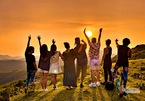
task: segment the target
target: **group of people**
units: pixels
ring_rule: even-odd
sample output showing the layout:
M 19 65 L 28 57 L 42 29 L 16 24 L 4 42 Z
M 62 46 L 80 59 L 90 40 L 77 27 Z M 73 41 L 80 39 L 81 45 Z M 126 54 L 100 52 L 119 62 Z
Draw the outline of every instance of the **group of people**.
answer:
M 37 70 L 40 74 L 40 81 L 42 88 L 43 92 L 47 90 L 47 81 L 48 73 L 51 74 L 51 81 L 54 86 L 53 87 L 54 90 L 57 89 L 56 82 L 57 84 L 57 74 L 63 73 L 62 72 L 62 70 L 59 65 L 59 58 L 60 56 L 64 63 L 63 80 L 63 84 L 66 88 L 68 90 L 72 89 L 72 87 L 77 87 L 77 80 L 81 73 L 80 82 L 80 87 L 83 88 L 85 84 L 83 84 L 86 74 L 88 62 L 87 53 L 86 55 L 87 44 L 84 40 L 80 40 L 79 36 L 75 38 L 75 45 L 77 45 L 73 48 L 70 48 L 70 46 L 68 42 L 64 42 L 64 46 L 66 49 L 61 55 L 61 51 L 57 51 L 57 47 L 55 44 L 55 40 L 52 40 L 52 44 L 49 52 L 48 48 L 46 44 L 41 44 L 41 38 L 42 37 L 38 36 L 38 40 L 40 48 L 40 57 L 38 65 L 38 69 L 37 67 L 35 57 L 33 54 L 34 52 L 34 47 L 30 45 L 31 36 L 28 37 L 28 42 L 27 47 L 25 52 L 25 56 L 27 65 L 27 77 L 26 84 L 27 86 L 32 83 L 34 82 L 35 74 Z M 114 68 L 113 72 L 111 71 L 112 63 L 111 61 L 112 49 L 110 45 L 112 40 L 108 39 L 106 41 L 106 47 L 104 48 L 102 60 L 100 61 L 99 59 L 100 43 L 102 31 L 102 28 L 100 28 L 99 33 L 98 40 L 94 37 L 90 40 L 86 33 L 86 27 L 84 30 L 84 36 L 86 37 L 89 47 L 89 51 L 88 56 L 89 54 L 89 66 L 91 74 L 91 80 L 92 80 L 89 86 L 92 87 L 100 86 L 100 84 L 106 84 L 108 81 L 108 74 L 109 76 L 109 81 L 113 81 L 117 77 L 116 73 L 119 67 L 123 66 L 124 87 L 126 87 L 127 80 L 128 76 L 128 68 L 129 64 L 128 62 L 128 58 L 131 57 L 131 49 L 127 46 L 130 44 L 130 40 L 128 38 L 124 38 L 123 41 L 123 45 L 119 45 L 117 39 L 115 40 L 118 50 L 118 59 Z M 103 65 L 104 73 L 104 82 L 100 82 L 100 78 L 99 69 L 100 65 Z M 77 61 L 76 66 L 75 63 L 75 58 Z

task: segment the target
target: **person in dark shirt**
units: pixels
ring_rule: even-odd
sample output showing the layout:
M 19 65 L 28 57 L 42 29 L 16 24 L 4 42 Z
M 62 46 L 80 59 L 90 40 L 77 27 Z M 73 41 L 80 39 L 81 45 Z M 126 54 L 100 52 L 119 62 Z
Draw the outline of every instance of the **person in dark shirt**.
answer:
M 109 81 L 112 81 L 112 76 L 111 69 L 112 65 L 111 58 L 112 52 L 112 48 L 110 47 L 111 41 L 112 40 L 108 39 L 106 41 L 106 48 L 104 48 L 103 57 L 102 56 L 101 66 L 103 63 L 104 75 L 105 81 L 102 83 L 103 85 L 107 83 L 108 79 L 108 74 L 109 76 Z
M 115 39 L 118 50 L 118 59 L 114 68 L 113 74 L 113 78 L 117 78 L 117 77 L 116 73 L 119 67 L 123 66 L 123 78 L 124 84 L 123 85 L 125 89 L 126 87 L 126 85 L 128 77 L 128 71 L 129 63 L 128 58 L 131 58 L 131 49 L 127 46 L 130 44 L 130 40 L 128 38 L 124 38 L 123 41 L 123 45 L 119 45 L 118 42 L 117 38 L 116 41 Z M 121 98 L 123 95 L 126 95 L 126 93 L 122 91 L 120 95 Z
M 34 52 L 34 47 L 32 46 L 30 46 L 31 35 L 30 37 L 29 35 L 28 40 L 27 46 L 25 52 L 25 57 L 27 68 L 27 73 L 26 86 L 27 86 L 32 83 L 34 82 L 34 80 L 37 69 L 35 57 L 36 56 L 32 55 Z

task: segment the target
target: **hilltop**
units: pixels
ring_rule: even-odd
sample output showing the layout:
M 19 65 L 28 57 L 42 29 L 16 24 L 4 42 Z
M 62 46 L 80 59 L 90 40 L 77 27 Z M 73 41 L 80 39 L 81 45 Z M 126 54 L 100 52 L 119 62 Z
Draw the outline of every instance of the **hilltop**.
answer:
M 114 94 L 113 91 L 108 91 L 104 88 L 106 87 L 102 85 L 100 87 L 92 88 L 91 88 L 88 86 L 91 81 L 90 75 L 90 71 L 87 71 L 87 76 L 86 76 L 84 84 L 85 86 L 84 88 L 80 88 L 79 86 L 80 82 L 78 80 L 78 87 L 74 88 L 71 90 L 66 90 L 62 83 L 63 79 L 63 75 L 61 74 L 57 76 L 57 85 L 58 89 L 56 90 L 52 90 L 53 85 L 50 85 L 51 81 L 50 76 L 48 76 L 48 87 L 47 85 L 48 91 L 44 92 L 41 89 L 41 87 L 39 81 L 39 77 L 36 78 L 36 82 L 35 91 L 33 92 L 25 93 L 25 82 L 24 80 L 20 80 L 16 82 L 9 83 L 4 86 L 1 87 L 3 87 L 0 92 L 4 92 L 5 93 L 0 93 L 0 94 L 4 94 L 5 98 L 9 98 L 10 100 L 11 101 L 145 101 L 145 95 L 144 97 L 145 91 L 145 78 L 144 73 L 145 75 L 145 70 L 140 69 L 143 67 L 144 67 L 145 61 L 145 59 L 139 59 L 137 60 L 130 60 L 129 63 L 130 63 L 128 83 L 127 82 L 127 87 L 132 88 L 139 88 L 140 86 L 140 93 L 130 94 L 127 95 L 122 98 L 119 98 L 119 95 L 118 90 L 115 90 Z M 101 66 L 100 69 L 101 79 L 103 82 L 103 71 Z M 5 87 L 8 87 L 8 90 L 4 90 Z M 115 65 L 114 63 L 113 66 Z

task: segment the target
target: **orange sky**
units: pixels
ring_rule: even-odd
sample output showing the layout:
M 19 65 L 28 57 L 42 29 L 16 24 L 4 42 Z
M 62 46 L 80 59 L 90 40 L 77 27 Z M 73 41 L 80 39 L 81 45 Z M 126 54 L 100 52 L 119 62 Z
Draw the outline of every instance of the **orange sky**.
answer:
M 59 49 L 62 53 L 64 50 L 63 42 L 68 41 L 73 49 L 74 45 L 74 39 L 77 35 L 86 41 L 86 40 L 83 34 L 83 30 L 86 26 L 87 29 L 92 31 L 94 37 L 98 37 L 98 31 L 101 26 L 103 30 L 101 41 L 101 51 L 105 46 L 105 40 L 109 38 L 112 40 L 112 47 L 114 52 L 116 52 L 116 49 L 114 40 L 117 38 L 120 40 L 119 43 L 122 44 L 122 39 L 128 36 L 131 40 L 131 44 L 129 45 L 131 48 L 136 46 L 137 44 L 141 44 L 145 43 L 145 0 L 87 0 L 0 0 L 0 40 L 1 44 L 0 50 L 0 54 L 5 54 L 13 56 L 24 56 L 24 53 L 26 46 L 28 34 L 32 36 L 31 44 L 35 47 L 35 55 L 39 55 L 39 46 L 37 40 L 37 35 L 41 35 L 42 39 L 42 43 L 46 43 L 50 47 L 52 38 L 53 38 L 57 41 L 58 51 Z

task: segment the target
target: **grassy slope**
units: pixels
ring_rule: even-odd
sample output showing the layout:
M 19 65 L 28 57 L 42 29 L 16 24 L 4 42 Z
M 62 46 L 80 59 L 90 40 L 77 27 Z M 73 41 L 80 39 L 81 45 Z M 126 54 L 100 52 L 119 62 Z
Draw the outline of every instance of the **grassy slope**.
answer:
M 105 90 L 105 88 L 102 84 L 100 87 L 92 88 L 88 87 L 88 86 L 90 82 L 91 81 L 89 71 L 88 73 L 84 83 L 85 87 L 83 88 L 78 87 L 73 89 L 74 90 L 65 90 L 65 89 L 62 85 L 62 75 L 58 75 L 58 82 L 57 84 L 58 88 L 59 89 L 55 90 L 50 89 L 53 87 L 52 85 L 48 86 L 48 91 L 44 92 L 41 91 L 41 88 L 39 82 L 36 87 L 36 91 L 33 93 L 25 94 L 21 94 L 12 98 L 11 97 L 11 101 L 145 101 L 145 90 L 141 90 L 141 93 L 137 94 L 129 94 L 125 97 L 121 98 L 119 98 L 117 90 L 115 92 L 113 96 L 112 97 L 112 93 L 114 92 Z M 145 64 L 145 59 L 141 59 L 143 60 L 132 60 L 130 61 L 129 76 L 129 80 L 127 84 L 128 87 L 135 87 L 136 83 L 140 83 L 142 81 L 139 79 L 134 79 L 130 76 L 134 74 L 132 73 L 140 72 L 140 67 L 144 62 Z M 103 77 L 101 72 L 101 80 L 103 80 Z M 50 83 L 50 79 L 49 77 L 48 84 Z M 78 81 L 78 85 L 79 87 L 79 83 Z M 143 81 L 144 83 L 145 81 L 145 80 Z

